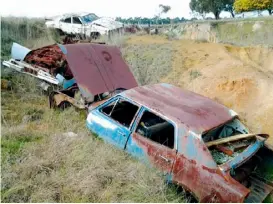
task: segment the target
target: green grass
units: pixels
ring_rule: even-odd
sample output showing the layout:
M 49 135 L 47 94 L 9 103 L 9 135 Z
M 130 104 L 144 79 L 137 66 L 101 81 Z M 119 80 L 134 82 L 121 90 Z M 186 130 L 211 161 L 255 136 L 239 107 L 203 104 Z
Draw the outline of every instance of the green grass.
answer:
M 33 134 L 30 132 L 21 132 L 17 134 L 6 134 L 5 137 L 2 138 L 1 143 L 2 160 L 4 161 L 8 160 L 10 164 L 11 163 L 14 163 L 14 159 L 17 157 L 20 152 L 20 150 L 28 143 L 37 142 L 43 137 L 38 134 L 31 135 Z
M 267 196 L 267 198 L 262 202 L 265 203 L 273 203 L 273 195 L 271 192 L 271 195 Z

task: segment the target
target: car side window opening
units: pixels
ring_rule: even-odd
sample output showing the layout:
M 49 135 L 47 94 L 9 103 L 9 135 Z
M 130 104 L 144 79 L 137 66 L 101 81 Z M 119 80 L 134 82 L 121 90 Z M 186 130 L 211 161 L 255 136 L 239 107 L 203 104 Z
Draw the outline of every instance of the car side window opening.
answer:
M 73 24 L 82 24 L 79 18 L 77 17 L 73 17 L 72 20 Z
M 152 113 L 148 111 L 145 111 L 136 129 L 136 132 L 141 135 L 155 142 L 173 149 L 174 147 L 174 139 L 175 131 L 174 127 L 171 123 Z
M 101 111 L 111 118 L 128 128 L 129 128 L 132 121 L 138 110 L 138 106 L 135 105 L 123 99 L 118 99 L 114 101 L 101 109 Z
M 63 21 L 66 23 L 71 23 L 71 17 L 67 18 Z

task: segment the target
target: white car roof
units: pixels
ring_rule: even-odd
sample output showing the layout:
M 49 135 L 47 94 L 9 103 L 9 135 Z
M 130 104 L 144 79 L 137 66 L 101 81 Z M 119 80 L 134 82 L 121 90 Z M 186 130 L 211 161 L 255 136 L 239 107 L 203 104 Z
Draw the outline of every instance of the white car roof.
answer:
M 75 12 L 73 13 L 67 13 L 62 15 L 62 17 L 77 16 L 84 16 L 89 14 L 93 14 L 97 16 L 95 13 L 85 12 Z

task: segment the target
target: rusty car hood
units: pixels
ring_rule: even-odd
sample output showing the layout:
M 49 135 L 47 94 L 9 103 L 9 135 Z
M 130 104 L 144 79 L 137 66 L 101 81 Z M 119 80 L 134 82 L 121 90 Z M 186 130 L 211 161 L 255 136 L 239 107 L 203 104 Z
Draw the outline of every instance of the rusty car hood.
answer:
M 77 44 L 59 45 L 59 46 L 66 57 L 66 59 L 75 79 L 82 94 L 84 98 L 88 101 L 92 96 L 106 92 L 110 92 L 120 88 L 126 89 L 130 89 L 138 86 L 137 82 L 129 68 L 122 57 L 120 50 L 116 46 L 112 46 L 99 44 L 85 43 Z

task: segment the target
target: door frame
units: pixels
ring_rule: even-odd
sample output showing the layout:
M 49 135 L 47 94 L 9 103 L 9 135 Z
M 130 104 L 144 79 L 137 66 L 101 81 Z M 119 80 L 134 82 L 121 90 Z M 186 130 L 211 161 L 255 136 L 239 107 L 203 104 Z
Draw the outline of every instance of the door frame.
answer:
M 122 149 L 125 150 L 127 143 L 132 133 L 132 129 L 134 122 L 140 111 L 142 107 L 140 104 L 134 102 L 127 98 L 120 95 L 116 95 L 105 102 L 101 104 L 92 111 L 98 112 L 96 113 L 102 116 L 99 117 L 103 117 L 106 118 L 112 123 L 120 128 L 124 128 L 128 133 L 127 137 L 125 140 L 124 147 L 123 145 Z M 102 111 L 103 108 L 108 106 L 110 104 L 115 101 L 117 102 L 121 99 L 124 100 L 138 107 L 138 109 L 133 118 L 131 122 L 129 127 L 127 127 L 115 120 L 108 115 L 103 112 Z
M 141 105 L 132 101 L 127 98 L 124 97 L 120 95 L 117 95 L 115 96 L 109 100 L 108 100 L 104 103 L 100 105 L 97 107 L 96 108 L 97 111 L 107 117 L 112 121 L 110 122 L 113 122 L 117 124 L 122 126 L 127 129 L 132 133 L 133 124 L 134 124 L 136 118 L 139 114 L 140 111 L 142 107 Z M 117 100 L 117 101 L 119 100 L 122 99 L 138 107 L 138 109 L 135 115 L 130 124 L 129 128 L 123 125 L 117 121 L 110 117 L 106 114 L 101 111 L 102 108 L 105 107 L 114 101 Z
M 142 105 L 137 114 L 137 117 L 135 117 L 134 122 L 131 127 L 131 134 L 135 133 L 138 123 L 139 125 L 140 120 L 142 117 L 145 111 L 151 112 L 153 114 L 165 120 L 173 125 L 175 130 L 174 133 L 174 148 L 172 149 L 176 150 L 177 153 L 178 149 L 178 127 L 176 123 L 170 119 L 162 115 L 161 114 L 154 111 L 143 106 Z M 153 141 L 148 138 L 146 138 L 150 141 L 157 144 L 157 143 Z
M 168 149 L 174 153 L 175 153 L 175 157 L 171 165 L 170 172 L 167 172 L 166 177 L 168 182 L 170 182 L 171 181 L 174 164 L 175 164 L 178 151 L 178 137 L 177 139 L 178 131 L 177 124 L 168 118 L 154 111 L 143 106 L 141 106 L 141 107 L 135 118 L 131 128 L 131 132 L 126 143 L 125 150 L 127 147 L 128 141 L 133 134 L 137 134 L 140 137 L 147 141 L 153 145 L 157 146 L 158 145 L 162 145 L 163 147 Z M 136 129 L 145 111 L 151 112 L 153 114 L 163 119 L 172 124 L 175 130 L 174 131 L 174 148 L 172 149 L 164 145 L 158 143 L 148 138 L 141 135 L 136 132 Z M 147 154 L 147 152 L 144 153 Z

